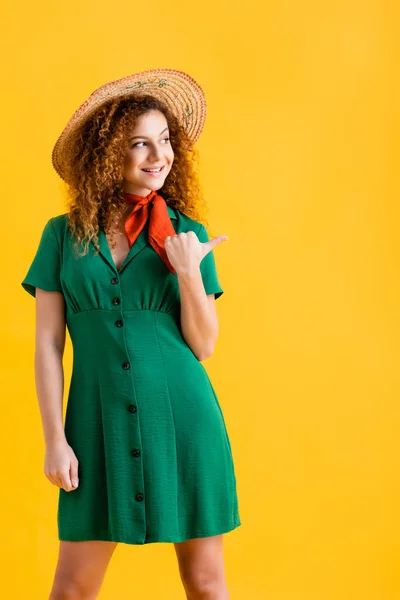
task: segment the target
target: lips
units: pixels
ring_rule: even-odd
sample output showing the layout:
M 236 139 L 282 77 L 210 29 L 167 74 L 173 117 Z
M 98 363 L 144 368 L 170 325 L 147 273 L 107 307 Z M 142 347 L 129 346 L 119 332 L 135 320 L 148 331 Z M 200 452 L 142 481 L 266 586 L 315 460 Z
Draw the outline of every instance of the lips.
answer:
M 165 165 L 164 165 L 160 167 L 155 167 L 150 170 L 143 169 L 141 170 L 147 173 L 160 173 L 164 169 Z M 154 169 L 161 169 L 158 171 L 154 171 Z

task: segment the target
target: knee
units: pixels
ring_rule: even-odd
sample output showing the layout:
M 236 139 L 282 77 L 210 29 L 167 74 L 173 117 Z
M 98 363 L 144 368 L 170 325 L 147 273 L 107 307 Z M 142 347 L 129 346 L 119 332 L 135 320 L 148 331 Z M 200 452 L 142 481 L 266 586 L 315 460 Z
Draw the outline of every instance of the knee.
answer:
M 185 589 L 189 597 L 199 599 L 215 598 L 220 591 L 225 588 L 226 583 L 224 576 L 210 573 L 204 573 L 198 572 L 196 573 L 186 573 L 182 578 Z
M 95 600 L 97 595 L 77 583 L 72 581 L 56 581 L 50 594 L 49 600 Z

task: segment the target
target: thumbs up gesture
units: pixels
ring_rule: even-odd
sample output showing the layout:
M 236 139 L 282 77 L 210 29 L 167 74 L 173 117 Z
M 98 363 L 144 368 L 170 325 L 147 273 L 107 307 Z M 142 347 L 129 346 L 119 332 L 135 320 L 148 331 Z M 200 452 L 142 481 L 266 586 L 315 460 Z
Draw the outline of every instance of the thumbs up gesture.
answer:
M 200 242 L 194 230 L 193 231 L 183 232 L 173 236 L 168 236 L 165 238 L 164 245 L 169 261 L 178 274 L 188 274 L 199 269 L 200 263 L 205 256 L 218 245 L 224 241 L 228 240 L 228 236 L 221 235 L 213 238 L 205 242 Z

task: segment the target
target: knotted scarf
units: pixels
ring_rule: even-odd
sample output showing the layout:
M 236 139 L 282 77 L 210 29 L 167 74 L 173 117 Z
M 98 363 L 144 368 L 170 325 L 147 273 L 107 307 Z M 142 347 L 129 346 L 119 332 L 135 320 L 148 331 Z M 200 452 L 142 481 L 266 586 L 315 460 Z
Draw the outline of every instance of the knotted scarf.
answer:
M 133 209 L 125 221 L 125 231 L 127 235 L 130 248 L 142 230 L 149 218 L 149 223 L 148 240 L 150 244 L 167 266 L 171 273 L 175 274 L 176 272 L 169 260 L 164 245 L 165 237 L 175 235 L 175 231 L 167 210 L 167 205 L 163 197 L 154 190 L 147 196 L 141 196 L 124 192 L 126 202 L 133 205 Z

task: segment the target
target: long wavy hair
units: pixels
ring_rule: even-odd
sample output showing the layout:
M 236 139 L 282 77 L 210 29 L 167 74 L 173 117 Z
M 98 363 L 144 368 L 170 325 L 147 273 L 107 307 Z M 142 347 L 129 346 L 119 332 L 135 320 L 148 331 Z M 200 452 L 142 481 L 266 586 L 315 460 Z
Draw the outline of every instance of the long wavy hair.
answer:
M 127 208 L 123 193 L 124 158 L 129 146 L 130 134 L 140 116 L 151 110 L 160 110 L 168 122 L 170 142 L 174 153 L 174 160 L 170 171 L 162 187 L 158 191 L 170 206 L 199 221 L 203 220 L 202 214 L 205 209 L 204 199 L 199 180 L 199 158 L 197 149 L 192 145 L 185 131 L 175 116 L 163 102 L 150 95 L 139 97 L 130 96 L 110 100 L 101 105 L 91 117 L 78 130 L 69 166 L 70 178 L 65 190 L 68 204 L 68 224 L 71 234 L 75 239 L 75 252 L 81 256 L 87 254 L 90 241 L 94 246 L 97 254 L 99 250 L 98 230 L 102 226 L 113 242 L 115 232 L 114 225 L 118 226 Z

